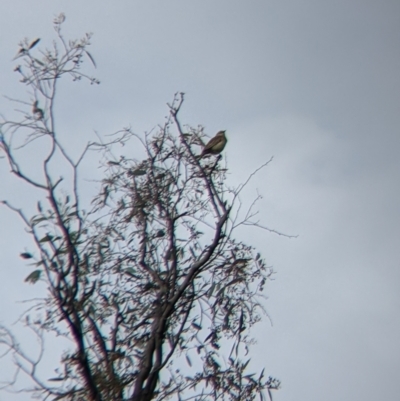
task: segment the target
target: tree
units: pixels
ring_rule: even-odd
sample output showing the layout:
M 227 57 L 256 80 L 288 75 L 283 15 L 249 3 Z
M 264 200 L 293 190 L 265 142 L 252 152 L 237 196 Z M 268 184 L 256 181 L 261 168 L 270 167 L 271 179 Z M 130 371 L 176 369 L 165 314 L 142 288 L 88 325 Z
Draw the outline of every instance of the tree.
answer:
M 21 217 L 34 243 L 34 250 L 21 252 L 21 256 L 35 267 L 25 282 L 45 281 L 48 291 L 41 301 L 35 301 L 36 315 L 30 309 L 22 318 L 41 340 L 46 332 L 72 339 L 73 347 L 64 351 L 55 377 L 40 377 L 37 367 L 45 350 L 43 345 L 38 359 L 32 360 L 21 348 L 10 330 L 2 325 L 0 333 L 0 344 L 15 356 L 16 373 L 24 371 L 33 383 L 31 390 L 38 398 L 56 400 L 126 400 L 139 401 L 173 399 L 184 400 L 251 400 L 279 387 L 279 381 L 263 374 L 248 373 L 249 330 L 263 316 L 263 288 L 273 272 L 255 248 L 236 239 L 234 235 L 239 225 L 253 225 L 253 204 L 242 219 L 239 196 L 245 185 L 232 189 L 226 185 L 227 168 L 221 167 L 221 155 L 198 158 L 205 136 L 202 128 L 183 127 L 179 115 L 184 99 L 183 93 L 175 94 L 166 123 L 150 133 L 140 137 L 127 128 L 121 131 L 108 142 L 89 142 L 78 157 L 71 156 L 60 141 L 55 128 L 54 103 L 60 78 L 70 76 L 74 80 L 88 79 L 92 83 L 99 83 L 81 71 L 85 57 L 95 62 L 87 49 L 90 44 L 90 34 L 78 41 L 66 41 L 60 29 L 65 18 L 61 14 L 54 23 L 58 41 L 52 49 L 40 50 L 36 43 L 23 42 L 18 57 L 24 61 L 16 69 L 33 98 L 33 103 L 20 101 L 24 108 L 21 119 L 14 121 L 4 119 L 0 126 L 1 150 L 13 174 L 43 194 L 33 215 L 6 201 L 1 202 Z M 82 206 L 80 166 L 91 149 L 102 155 L 103 179 L 88 211 Z M 19 150 L 38 145 L 48 152 L 41 161 L 41 177 L 31 174 L 20 159 Z M 143 157 L 135 159 L 117 153 L 120 145 L 128 146 L 133 140 L 141 144 Z M 70 168 L 70 178 L 63 178 L 56 169 L 63 160 Z M 16 379 L 2 386 L 8 388 L 16 384 Z

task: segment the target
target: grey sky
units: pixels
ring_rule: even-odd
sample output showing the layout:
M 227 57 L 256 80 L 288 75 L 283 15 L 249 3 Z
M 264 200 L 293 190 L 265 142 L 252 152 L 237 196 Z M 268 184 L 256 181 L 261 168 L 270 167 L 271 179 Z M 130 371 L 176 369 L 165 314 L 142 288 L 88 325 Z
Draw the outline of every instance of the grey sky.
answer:
M 229 142 L 225 153 L 231 170 L 230 181 L 237 183 L 273 155 L 274 162 L 256 177 L 249 189 L 245 201 L 250 202 L 258 190 L 265 198 L 259 203 L 261 223 L 299 238 L 290 240 L 260 231 L 249 234 L 249 241 L 257 245 L 277 271 L 276 280 L 269 285 L 267 308 L 274 324 L 264 323 L 254 331 L 259 343 L 252 352 L 255 365 L 282 379 L 283 387 L 274 397 L 275 401 L 307 400 L 311 401 L 399 399 L 400 377 L 400 246 L 399 242 L 400 210 L 399 150 L 400 140 L 400 2 L 387 0 L 291 1 L 126 1 L 48 1 L 32 2 L 17 0 L 1 6 L 0 94 L 24 96 L 24 90 L 12 70 L 15 64 L 10 61 L 16 53 L 20 39 L 42 37 L 41 45 L 50 45 L 53 38 L 52 18 L 62 11 L 66 13 L 65 33 L 67 37 L 79 37 L 88 31 L 94 32 L 92 51 L 98 66 L 94 73 L 103 83 L 99 86 L 64 82 L 58 98 L 59 128 L 72 148 L 93 137 L 93 129 L 104 135 L 129 125 L 138 133 L 153 128 L 167 112 L 166 104 L 177 90 L 187 93 L 182 118 L 191 125 L 203 124 L 209 136 L 221 129 L 227 129 Z M 38 294 L 37 289 L 22 283 L 29 271 L 17 255 L 28 242 L 16 217 L 0 207 L 0 291 L 2 298 L 0 321 L 10 323 L 23 306 L 14 302 Z M 4 161 L 0 161 L 0 198 L 18 199 L 24 194 L 22 187 L 8 177 Z M 15 107 L 2 97 L 0 111 L 4 113 Z M 9 395 L 0 393 L 0 400 L 9 400 Z

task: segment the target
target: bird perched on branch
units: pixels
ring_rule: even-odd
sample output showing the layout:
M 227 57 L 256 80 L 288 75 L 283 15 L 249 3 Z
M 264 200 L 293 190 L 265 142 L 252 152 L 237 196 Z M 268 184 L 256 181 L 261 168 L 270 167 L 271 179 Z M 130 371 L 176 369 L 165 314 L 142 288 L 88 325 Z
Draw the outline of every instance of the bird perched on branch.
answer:
M 44 113 L 42 109 L 38 107 L 38 101 L 36 100 L 33 105 L 32 114 L 33 112 L 34 117 L 38 120 L 40 120 L 44 118 Z
M 227 142 L 227 139 L 225 135 L 226 130 L 222 130 L 217 133 L 204 147 L 202 153 L 201 152 L 200 158 L 208 154 L 218 154 L 222 152 Z

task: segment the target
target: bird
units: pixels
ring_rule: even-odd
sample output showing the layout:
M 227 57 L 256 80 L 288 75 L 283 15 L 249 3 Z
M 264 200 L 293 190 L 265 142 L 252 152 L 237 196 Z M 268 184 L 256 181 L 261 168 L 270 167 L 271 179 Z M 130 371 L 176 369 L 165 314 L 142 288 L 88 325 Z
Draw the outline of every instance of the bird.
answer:
M 44 113 L 42 109 L 38 107 L 38 101 L 36 100 L 33 105 L 32 114 L 33 112 L 34 117 L 38 120 L 40 120 L 44 118 Z
M 218 154 L 222 152 L 227 142 L 227 139 L 225 134 L 226 130 L 221 130 L 205 145 L 201 154 L 200 157 L 201 158 L 208 154 Z

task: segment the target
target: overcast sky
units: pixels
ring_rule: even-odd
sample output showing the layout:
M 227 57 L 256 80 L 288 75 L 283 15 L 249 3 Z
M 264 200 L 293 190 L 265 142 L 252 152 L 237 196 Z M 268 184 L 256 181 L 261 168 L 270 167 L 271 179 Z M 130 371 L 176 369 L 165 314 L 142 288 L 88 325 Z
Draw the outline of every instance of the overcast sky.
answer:
M 278 273 L 269 285 L 267 306 L 273 325 L 267 320 L 253 331 L 259 342 L 253 350 L 254 366 L 282 380 L 282 389 L 275 394 L 274 401 L 305 400 L 309 401 L 398 400 L 400 392 L 400 243 L 399 238 L 400 206 L 400 2 L 396 0 L 294 0 L 112 1 L 11 1 L 0 6 L 0 91 L 2 95 L 29 97 L 13 71 L 19 41 L 24 38 L 42 38 L 41 46 L 50 46 L 53 39 L 52 19 L 62 11 L 66 14 L 65 33 L 68 38 L 77 38 L 89 31 L 94 33 L 91 50 L 98 67 L 94 74 L 103 82 L 98 86 L 64 82 L 57 101 L 59 131 L 71 147 L 93 138 L 94 129 L 103 136 L 129 125 L 138 133 L 149 130 L 162 121 L 167 112 L 166 104 L 176 91 L 184 91 L 187 97 L 181 119 L 192 125 L 202 124 L 210 136 L 226 128 L 229 141 L 225 154 L 231 170 L 230 181 L 238 183 L 272 155 L 275 160 L 255 178 L 245 198 L 249 201 L 259 192 L 265 197 L 259 204 L 261 223 L 288 234 L 299 234 L 298 239 L 289 239 L 260 231 L 246 232 L 246 239 L 258 247 Z M 22 282 L 30 270 L 17 256 L 29 242 L 18 219 L 0 207 L 0 322 L 10 324 L 26 306 L 16 302 L 38 293 L 37 289 Z M 0 199 L 13 199 L 24 204 L 22 187 L 9 177 L 4 160 L 0 160 Z M 16 106 L 1 97 L 0 112 L 7 114 Z M 11 400 L 9 394 L 0 392 L 0 401 Z

